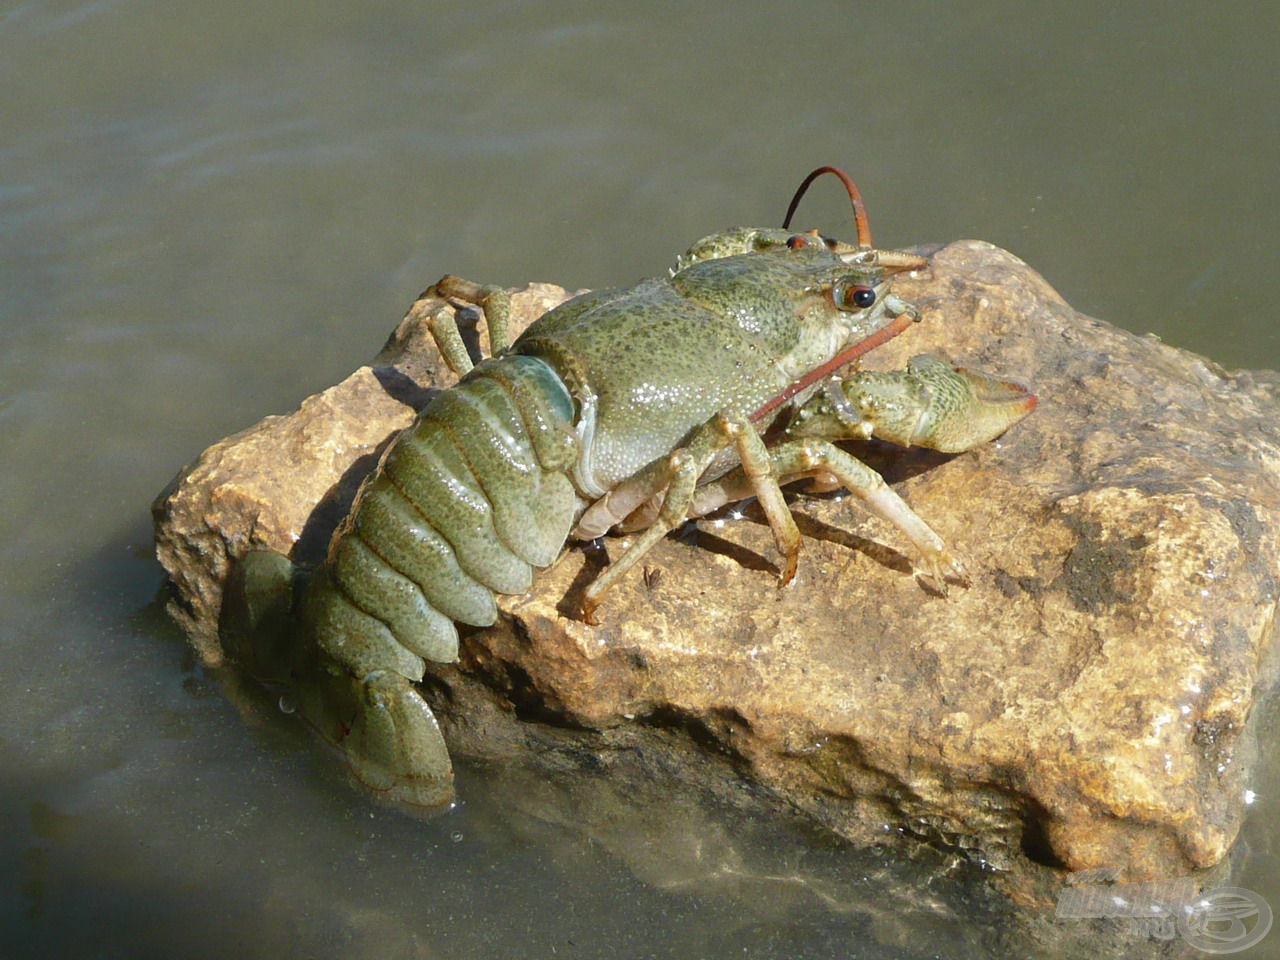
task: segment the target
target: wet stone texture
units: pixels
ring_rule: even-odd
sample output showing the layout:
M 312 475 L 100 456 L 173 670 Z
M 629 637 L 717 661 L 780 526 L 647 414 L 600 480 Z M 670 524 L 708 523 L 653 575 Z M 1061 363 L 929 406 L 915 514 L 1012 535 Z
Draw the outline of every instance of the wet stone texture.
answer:
M 466 635 L 458 664 L 428 666 L 426 689 L 456 757 L 524 758 L 550 770 L 588 767 L 605 777 L 621 756 L 720 791 L 780 798 L 843 837 L 865 843 L 904 833 L 966 852 L 996 867 L 1035 863 L 1070 870 L 1112 866 L 1127 882 L 1181 876 L 1222 862 L 1240 827 L 1256 750 L 1249 716 L 1276 673 L 1271 638 L 1277 593 L 1280 441 L 1275 374 L 1225 371 L 1202 358 L 1079 315 L 1021 260 L 984 242 L 961 241 L 934 251 L 930 271 L 899 281 L 896 291 L 922 308 L 923 322 L 867 359 L 867 368 L 895 368 L 920 351 L 1035 385 L 1038 411 L 994 444 L 955 457 L 872 444 L 859 450 L 966 561 L 973 583 L 940 596 L 916 579 L 901 536 L 838 495 L 793 500 L 805 542 L 796 582 L 776 591 L 772 538 L 754 506 L 708 518 L 663 541 L 607 598 L 595 627 L 565 617 L 604 560 L 598 549 L 575 547 L 537 578 L 533 593 L 501 601 L 509 620 Z M 211 447 L 164 492 L 155 506 L 160 557 L 175 584 L 171 608 L 207 662 L 218 663 L 217 616 L 228 557 L 261 544 L 313 562 L 380 448 L 445 377 L 422 326 L 428 302 L 417 303 L 374 363 L 301 406 Z M 517 330 L 567 294 L 535 284 L 516 296 Z

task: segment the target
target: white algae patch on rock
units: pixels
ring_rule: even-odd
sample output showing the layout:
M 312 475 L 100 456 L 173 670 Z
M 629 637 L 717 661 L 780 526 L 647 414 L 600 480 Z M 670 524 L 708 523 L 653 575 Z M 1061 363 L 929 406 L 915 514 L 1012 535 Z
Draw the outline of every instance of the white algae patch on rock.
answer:
M 508 617 L 495 628 L 467 633 L 457 665 L 428 665 L 427 692 L 457 756 L 512 757 L 563 769 L 589 759 L 603 777 L 622 752 L 690 781 L 780 797 L 828 828 L 852 840 L 882 840 L 887 828 L 967 850 L 997 866 L 1030 860 L 1065 869 L 1118 868 L 1124 880 L 1175 877 L 1220 863 L 1238 833 L 1255 755 L 1250 716 L 1275 674 L 1271 642 L 1280 540 L 1280 415 L 1271 374 L 1225 371 L 1201 358 L 1076 314 L 1030 267 L 989 244 L 964 240 L 934 252 L 930 270 L 895 287 L 921 308 L 924 322 L 867 358 L 867 368 L 891 369 L 920 351 L 1033 384 L 1040 408 L 996 443 L 956 457 L 872 445 L 860 450 L 963 558 L 974 582 L 940 597 L 913 578 L 907 545 L 850 499 L 797 497 L 792 504 L 806 539 L 794 584 L 774 590 L 772 537 L 751 506 L 743 520 L 708 519 L 659 545 L 645 560 L 651 574 L 630 576 L 608 595 L 595 628 L 565 617 L 601 562 L 591 551 L 571 550 L 523 596 L 501 598 Z M 408 422 L 440 370 L 417 304 L 375 362 L 285 417 L 273 417 L 208 449 L 155 504 L 159 553 L 175 587 L 171 607 L 208 663 L 220 659 L 216 625 L 228 559 L 257 544 L 314 562 L 380 447 Z M 517 330 L 568 294 L 536 284 L 515 296 Z

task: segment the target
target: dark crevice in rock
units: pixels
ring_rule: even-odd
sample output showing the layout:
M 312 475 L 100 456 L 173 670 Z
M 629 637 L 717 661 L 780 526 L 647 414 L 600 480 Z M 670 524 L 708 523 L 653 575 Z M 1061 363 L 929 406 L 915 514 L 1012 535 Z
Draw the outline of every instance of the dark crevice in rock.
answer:
M 308 517 L 289 556 L 299 567 L 310 568 L 317 566 L 325 557 L 334 531 L 347 516 L 361 484 L 377 465 L 383 451 L 392 438 L 388 438 L 376 451 L 357 458 L 317 504 Z

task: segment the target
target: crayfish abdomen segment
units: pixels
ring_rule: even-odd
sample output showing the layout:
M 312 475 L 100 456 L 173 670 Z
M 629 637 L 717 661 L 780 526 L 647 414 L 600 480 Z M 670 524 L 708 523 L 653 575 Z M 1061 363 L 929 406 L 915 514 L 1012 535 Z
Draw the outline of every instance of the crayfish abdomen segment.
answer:
M 566 473 L 576 456 L 572 398 L 558 376 L 540 359 L 516 356 L 487 361 L 477 366 L 458 386 L 438 396 L 390 447 L 379 470 L 365 483 L 347 522 L 335 535 L 327 558 L 313 576 L 303 600 L 303 623 L 323 653 L 316 703 L 342 704 L 336 735 L 357 775 L 369 785 L 415 802 L 448 794 L 448 754 L 426 704 L 412 682 L 424 677 L 424 659 L 449 662 L 458 656 L 457 622 L 483 626 L 497 621 L 495 593 L 518 594 L 531 587 L 533 567 L 553 563 L 571 530 L 579 497 Z
M 316 591 L 334 590 L 371 621 L 368 632 L 381 648 L 384 629 L 404 648 L 428 659 L 446 661 L 456 658 L 457 636 L 454 621 L 483 626 L 496 621 L 495 593 L 517 594 L 531 586 L 533 567 L 550 565 L 569 535 L 578 501 L 564 470 L 544 467 L 542 454 L 562 465 L 565 449 L 576 442 L 567 416 L 574 408 L 562 383 L 541 361 L 522 356 L 483 363 L 455 388 L 439 395 L 394 443 L 380 469 L 361 492 L 349 523 L 335 538 Z M 398 653 L 386 648 L 386 661 L 374 666 L 417 678 L 422 669 L 406 674 Z M 347 635 L 346 614 L 326 613 L 326 620 Z M 347 663 L 346 641 L 329 650 L 337 661 Z M 314 625 L 325 647 L 326 622 Z

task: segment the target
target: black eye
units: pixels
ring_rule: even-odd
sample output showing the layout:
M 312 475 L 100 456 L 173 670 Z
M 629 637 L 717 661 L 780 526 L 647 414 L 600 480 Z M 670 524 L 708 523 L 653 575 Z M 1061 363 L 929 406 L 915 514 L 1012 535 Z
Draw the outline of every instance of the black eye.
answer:
M 836 282 L 830 289 L 828 295 L 833 305 L 838 309 L 845 311 L 864 310 L 876 303 L 877 297 L 875 289 L 869 286 Z
M 805 248 L 809 246 L 809 239 L 800 235 L 792 235 L 786 242 L 787 247 L 792 250 Z
M 857 286 L 852 289 L 850 296 L 853 303 L 860 309 L 866 309 L 872 306 L 876 301 L 876 293 L 873 288 L 862 286 Z

